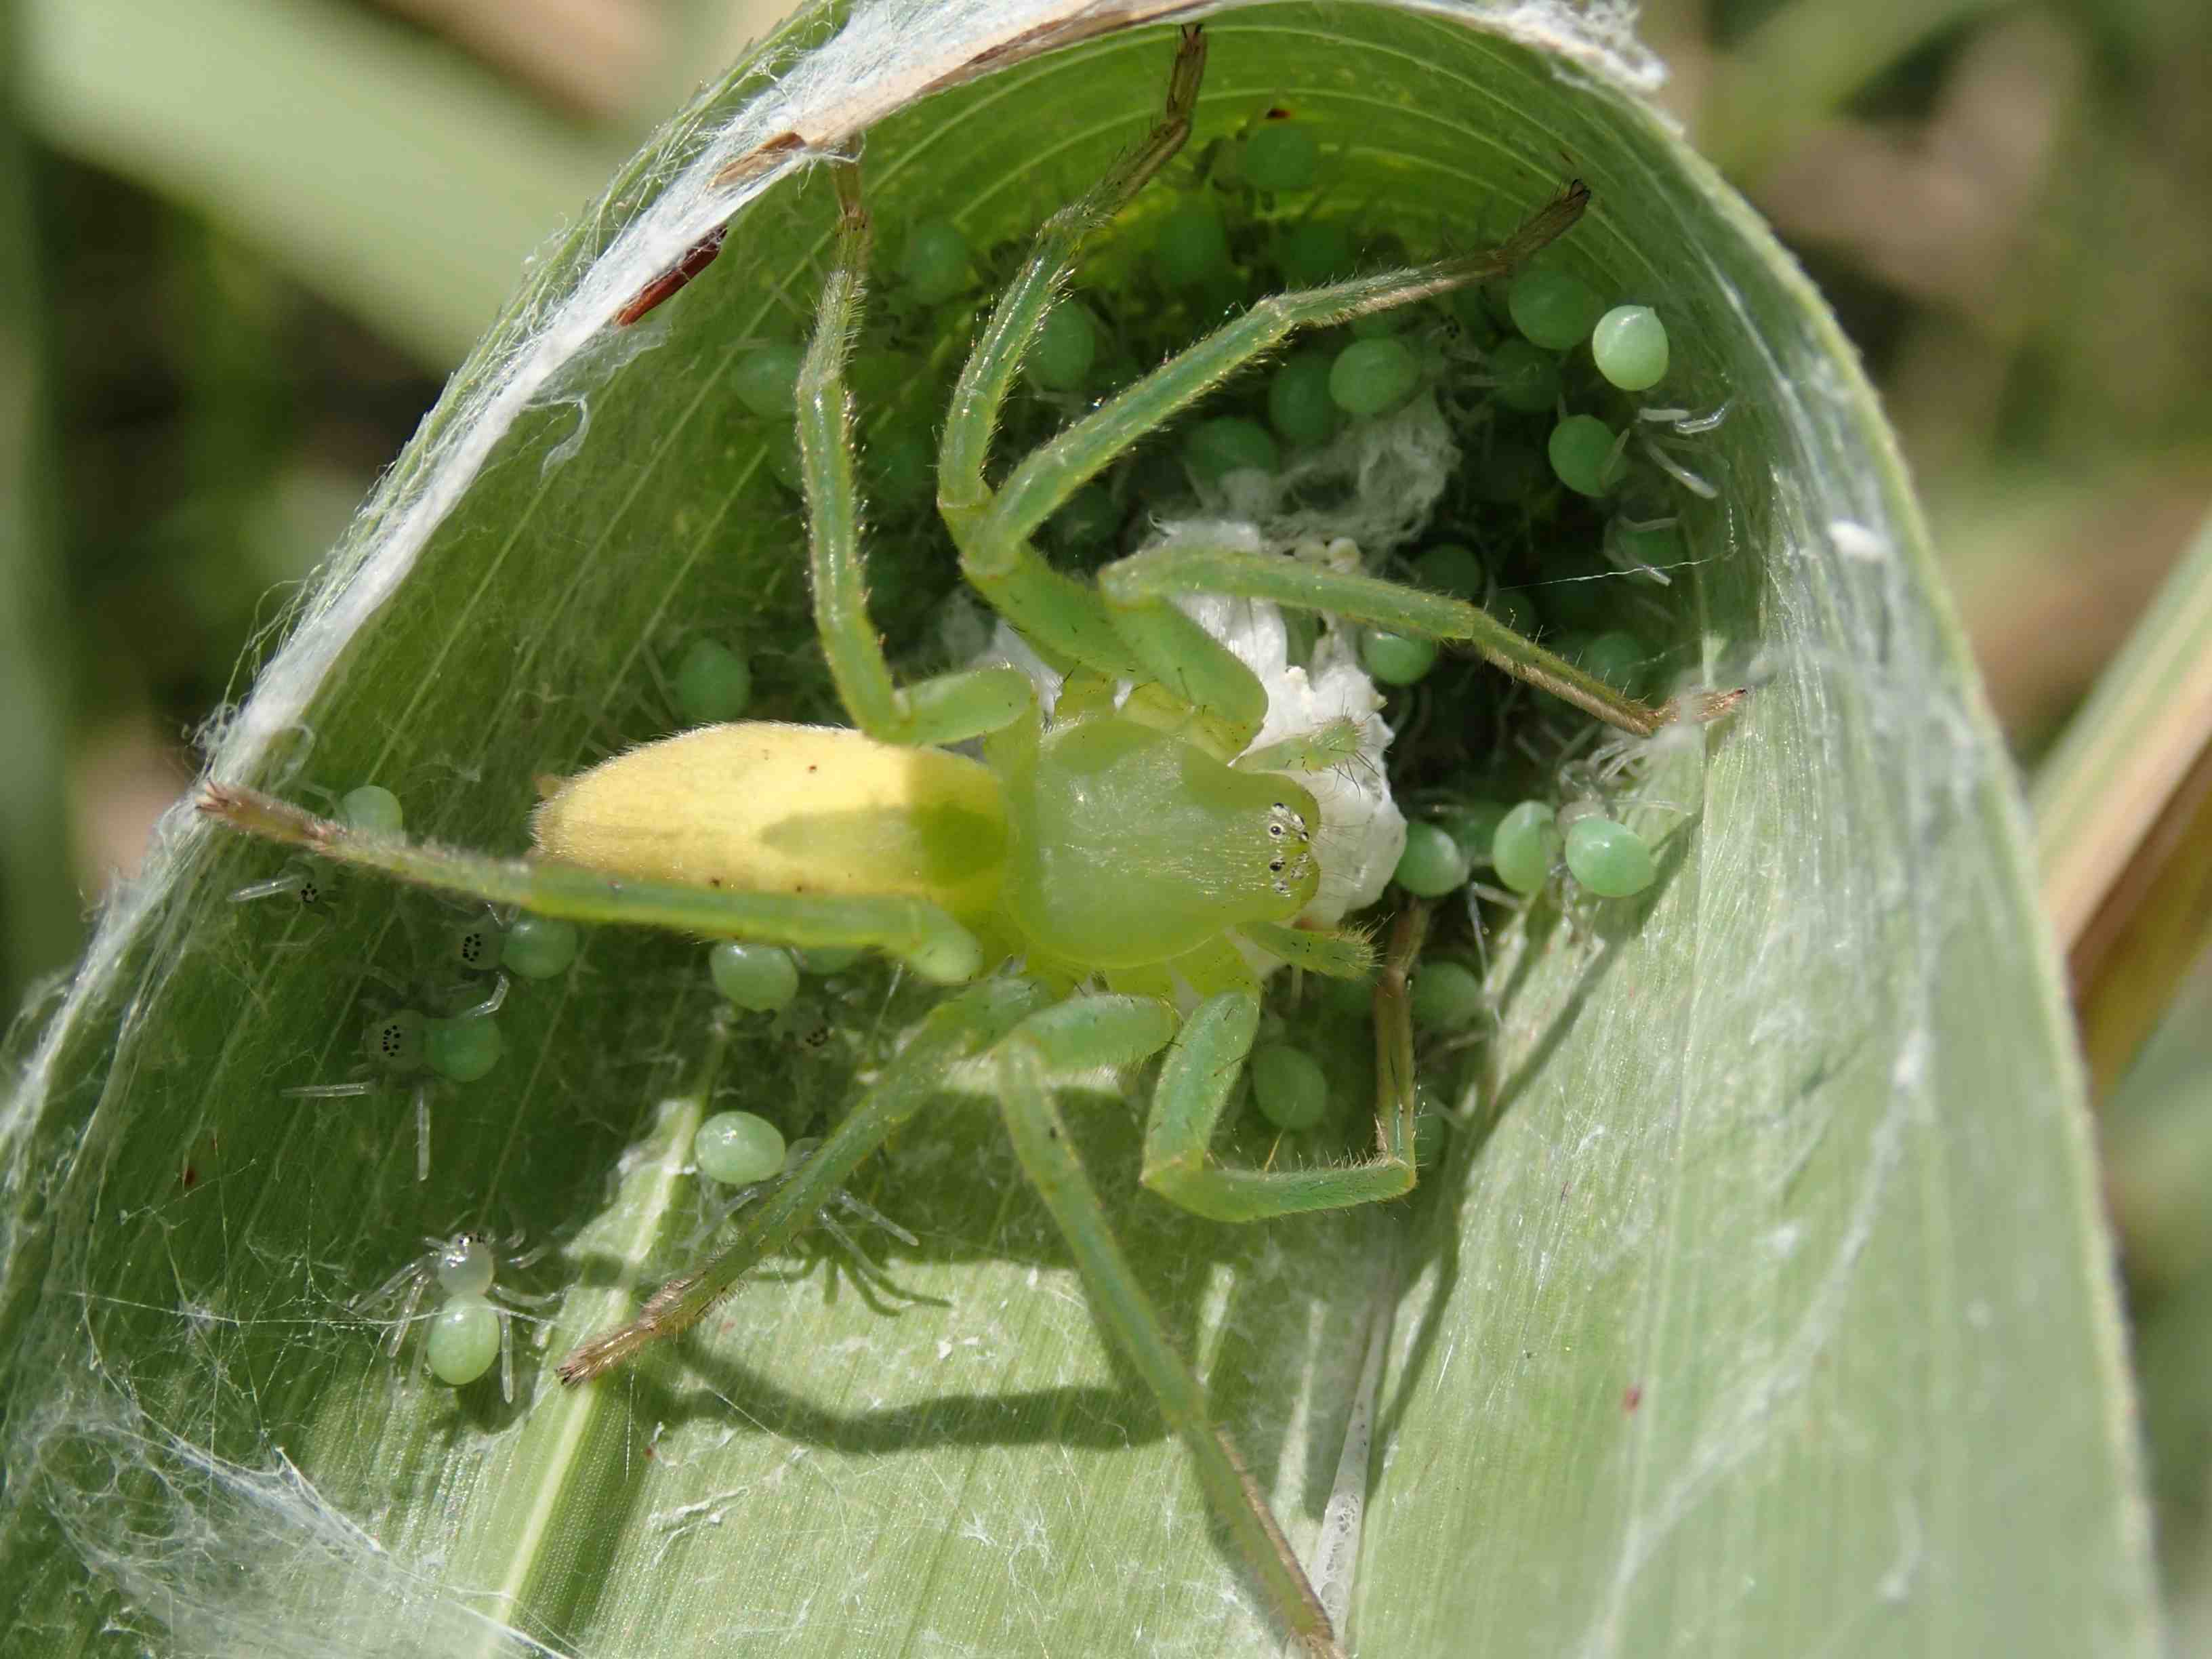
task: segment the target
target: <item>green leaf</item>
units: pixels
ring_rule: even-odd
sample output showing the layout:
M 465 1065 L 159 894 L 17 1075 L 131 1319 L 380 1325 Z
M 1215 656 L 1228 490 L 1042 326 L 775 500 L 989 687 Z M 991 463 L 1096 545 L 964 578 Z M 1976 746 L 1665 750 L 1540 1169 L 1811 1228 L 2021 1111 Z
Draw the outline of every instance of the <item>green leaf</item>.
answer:
M 1594 1651 L 2148 1653 L 2150 1580 L 2116 1317 L 2069 1046 L 2008 771 L 1930 574 L 1921 522 L 1852 356 L 1816 298 L 1736 199 L 1620 82 L 1639 66 L 1564 13 L 1513 42 L 1427 12 L 1266 6 L 1216 18 L 1200 137 L 1283 100 L 1336 133 L 1334 189 L 1419 246 L 1473 239 L 1486 212 L 1544 199 L 1571 164 L 1597 202 L 1559 257 L 1606 288 L 1659 297 L 1698 394 L 1732 406 L 1695 461 L 1723 494 L 1689 524 L 1696 648 L 1754 688 L 1741 715 L 1654 775 L 1688 820 L 1634 922 L 1583 932 L 1540 908 L 1496 964 L 1503 1024 L 1445 1166 L 1414 1205 L 1232 1231 L 1184 1218 L 1133 1188 L 1135 1119 L 1111 1097 L 1072 1113 L 1125 1241 L 1297 1545 L 1312 1551 L 1381 1288 L 1402 1273 L 1351 1630 L 1364 1653 Z M 302 1102 L 280 1091 L 346 1075 L 378 969 L 416 963 L 441 921 L 434 902 L 353 881 L 323 919 L 226 899 L 277 856 L 179 821 L 43 1030 L 25 1031 L 8 1137 L 5 1577 L 38 1652 L 1272 1653 L 1176 1443 L 1106 1348 L 988 1109 L 951 1101 L 895 1142 L 861 1193 L 924 1241 L 890 1257 L 885 1307 L 812 1256 L 754 1278 L 690 1340 L 581 1394 L 557 1394 L 545 1361 L 681 1263 L 695 1199 L 680 1167 L 712 1006 L 695 945 L 604 931 L 565 979 L 516 988 L 498 1070 L 438 1098 L 431 1178 L 419 1187 L 405 1097 Z M 818 15 L 678 120 L 538 274 L 380 488 L 213 759 L 217 776 L 301 793 L 373 779 L 398 792 L 418 834 L 520 849 L 533 781 L 653 725 L 653 669 L 703 626 L 752 653 L 764 705 L 830 713 L 805 614 L 801 526 L 728 382 L 746 342 L 799 334 L 821 273 L 833 203 L 823 180 L 779 177 L 738 218 L 719 264 L 629 334 L 599 325 L 753 189 L 710 179 L 787 131 L 825 147 L 869 125 L 866 182 L 879 228 L 952 216 L 982 250 L 1074 195 L 1158 105 L 1166 37 L 1011 9 L 988 21 L 882 7 L 811 59 L 789 56 Z M 564 1244 L 515 1284 L 565 1294 L 510 1410 L 490 1383 L 448 1393 L 393 1367 L 349 1304 L 440 1234 L 467 1224 Z M 725 1074 L 746 1097 L 827 1108 L 932 999 L 866 972 L 817 982 L 805 1019 L 742 1036 Z M 908 650 L 950 575 L 890 549 L 875 567 L 877 619 Z M 999 72 L 911 104 L 980 58 Z
M 243 0 L 171 0 L 150 8 L 126 0 L 24 0 L 21 76 L 27 119 L 45 141 L 200 207 L 442 373 L 464 354 L 489 313 L 514 291 L 517 266 L 593 193 L 621 149 L 562 119 L 419 30 L 333 0 L 294 0 L 275 7 Z

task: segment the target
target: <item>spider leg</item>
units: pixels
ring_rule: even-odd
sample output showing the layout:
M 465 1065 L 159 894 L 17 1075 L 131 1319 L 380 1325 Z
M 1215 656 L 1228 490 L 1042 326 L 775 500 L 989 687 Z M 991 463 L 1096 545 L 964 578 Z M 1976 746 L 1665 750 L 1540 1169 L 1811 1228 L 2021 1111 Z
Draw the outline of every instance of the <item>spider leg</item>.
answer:
M 402 1270 L 402 1275 L 389 1282 L 395 1286 L 401 1276 L 411 1280 L 398 1316 L 385 1344 L 385 1349 L 387 1358 L 396 1358 L 408 1331 L 416 1316 L 428 1281 L 419 1262 Z
M 853 166 L 839 163 L 836 175 L 842 209 L 836 264 L 821 292 L 816 325 L 797 380 L 797 428 L 802 481 L 808 514 L 811 573 L 817 629 L 840 696 L 858 728 L 882 742 L 914 745 L 953 743 L 997 731 L 1035 710 L 1035 691 L 1026 675 L 1009 666 L 947 673 L 902 689 L 896 685 L 866 607 L 865 567 L 860 549 L 860 504 L 845 370 L 861 314 L 870 228 Z
M 1000 488 L 976 532 L 1000 557 L 1030 536 L 1079 489 L 1133 444 L 1302 328 L 1333 325 L 1505 274 L 1570 228 L 1586 209 L 1589 192 L 1577 180 L 1495 249 L 1264 298 L 1236 319 L 1176 355 L 1024 458 Z
M 413 1100 L 417 1139 L 416 1159 L 416 1179 L 418 1183 L 428 1181 L 430 1163 L 431 1111 L 430 1108 L 431 1082 L 427 1077 L 416 1082 L 413 1091 Z
M 680 1334 L 710 1310 L 763 1257 L 781 1248 L 810 1224 L 863 1159 L 945 1087 L 948 1071 L 992 1046 L 1048 996 L 1042 988 L 1024 981 L 1000 979 L 984 982 L 942 1004 L 927 1017 L 878 1079 L 806 1163 L 749 1210 L 733 1241 L 706 1265 L 665 1285 L 629 1323 L 585 1342 L 562 1361 L 556 1370 L 563 1382 L 574 1385 L 597 1376 L 658 1340 Z
M 1407 982 L 1426 928 L 1426 907 L 1414 905 L 1399 918 L 1375 994 L 1378 1145 L 1376 1155 L 1358 1165 L 1258 1170 L 1222 1164 L 1209 1149 L 1255 1040 L 1260 1000 L 1248 992 L 1229 992 L 1209 998 L 1186 1020 L 1163 1063 L 1146 1131 L 1141 1182 L 1179 1206 L 1216 1220 L 1239 1222 L 1310 1210 L 1344 1207 L 1401 1196 L 1415 1186 L 1413 1077 Z
M 431 889 L 575 921 L 621 923 L 800 947 L 878 947 L 901 959 L 931 982 L 957 983 L 972 977 L 981 964 L 982 949 L 972 935 L 937 905 L 916 898 L 748 893 L 609 874 L 556 862 L 493 858 L 397 837 L 366 834 L 256 791 L 235 786 L 209 785 L 198 799 L 198 809 L 234 829 Z M 322 1096 L 374 1092 L 376 1085 L 286 1091 Z
M 1271 569 L 1293 562 L 1247 552 L 1241 565 L 1218 550 L 1164 550 L 1114 566 L 1097 592 L 1046 569 L 1029 540 L 1049 516 L 1127 449 L 1300 329 L 1338 324 L 1504 273 L 1571 227 L 1587 206 L 1588 191 L 1575 183 L 1497 249 L 1267 298 L 1078 421 L 1018 464 L 994 499 L 963 519 L 944 501 L 969 580 L 1043 651 L 1109 673 L 1158 681 L 1247 741 L 1265 715 L 1265 697 L 1249 671 L 1168 601 L 1177 594 L 1212 592 L 1270 597 Z M 1390 583 L 1297 566 L 1312 581 L 1284 576 L 1299 603 L 1433 637 L 1466 641 L 1487 659 L 1628 730 L 1648 733 L 1660 718 L 1541 649 L 1467 602 L 1415 593 Z M 1098 642 L 1097 609 L 1103 608 L 1118 646 Z M 1188 553 L 1180 568 L 1164 562 Z
M 1109 564 L 1100 573 L 1100 586 L 1111 602 L 1133 605 L 1159 602 L 1174 594 L 1212 593 L 1260 599 L 1330 613 L 1342 619 L 1401 633 L 1462 643 L 1506 673 L 1559 697 L 1620 730 L 1647 737 L 1675 716 L 1626 697 L 1606 684 L 1541 647 L 1466 600 L 1279 556 L 1186 540 L 1148 549 Z
M 993 1052 L 1000 1102 L 1018 1157 L 1066 1238 L 1081 1273 L 1095 1316 L 1142 1376 L 1166 1420 L 1189 1449 L 1203 1489 L 1278 1617 L 1308 1652 L 1341 1655 L 1328 1618 L 1267 1503 L 1220 1430 L 1210 1420 L 1203 1387 L 1176 1346 L 1122 1252 L 1075 1152 L 1048 1086 L 1050 1071 L 1127 1061 L 1131 1048 L 1150 1042 L 1155 1048 L 1173 1024 L 1172 1009 L 1149 999 L 1091 996 L 1070 999 L 1028 1018 Z
M 1210 716 L 1209 745 L 1226 757 L 1242 750 L 1266 718 L 1267 694 L 1253 671 L 1183 613 L 1165 603 L 1142 602 L 1115 611 L 1093 586 L 1053 570 L 1029 540 L 1042 518 L 1011 534 L 1000 525 L 1003 511 L 985 482 L 984 470 L 1006 398 L 1048 314 L 1062 296 L 1083 240 L 1117 211 L 1183 147 L 1203 72 L 1205 39 L 1194 25 L 1181 36 L 1163 117 L 1087 195 L 1056 213 L 1039 229 L 1024 266 L 999 300 L 956 388 L 939 455 L 939 502 L 941 515 L 960 550 L 963 574 L 983 597 L 1057 667 L 1086 667 L 1115 678 L 1157 681 L 1185 704 Z

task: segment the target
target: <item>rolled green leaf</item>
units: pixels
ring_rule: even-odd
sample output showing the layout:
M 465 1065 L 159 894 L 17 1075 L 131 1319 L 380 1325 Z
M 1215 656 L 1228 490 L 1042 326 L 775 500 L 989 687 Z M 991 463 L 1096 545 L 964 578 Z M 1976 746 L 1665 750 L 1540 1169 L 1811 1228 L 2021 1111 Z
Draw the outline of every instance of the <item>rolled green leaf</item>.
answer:
M 1745 208 L 1638 99 L 1649 61 L 1577 13 L 1257 5 L 1214 15 L 1199 144 L 1285 102 L 1320 140 L 1320 185 L 1418 254 L 1480 243 L 1579 173 L 1595 204 L 1555 258 L 1603 294 L 1655 306 L 1670 337 L 1668 399 L 1728 417 L 1669 452 L 1715 498 L 1683 492 L 1685 655 L 1751 694 L 1734 717 L 1650 762 L 1659 881 L 1589 929 L 1540 902 L 1492 959 L 1500 1018 L 1447 1152 L 1410 1204 L 1233 1230 L 1187 1218 L 1134 1187 L 1137 1121 L 1121 1103 L 1073 1096 L 1067 1115 L 1124 1243 L 1296 1547 L 1313 1559 L 1325 1506 L 1366 1510 L 1349 1586 L 1349 1644 L 1364 1654 L 2150 1653 L 2154 1625 L 2139 1480 L 2076 1073 L 2006 763 L 1930 570 L 1923 526 L 1856 360 L 1817 297 Z M 830 1114 L 939 994 L 862 966 L 805 984 L 790 1011 L 732 1027 L 715 1083 L 717 1002 L 696 941 L 603 928 L 564 975 L 511 988 L 495 1070 L 434 1093 L 429 1179 L 418 1184 L 409 1097 L 287 1097 L 348 1077 L 385 969 L 440 920 L 435 900 L 352 878 L 313 909 L 228 895 L 283 868 L 283 854 L 177 817 L 66 995 L 16 1036 L 0 1286 L 9 1505 L 0 1531 L 16 1628 L 48 1651 L 706 1654 L 1275 1652 L 1174 1437 L 1109 1350 L 990 1110 L 949 1099 L 905 1129 L 854 1194 L 919 1237 L 871 1279 L 830 1245 L 753 1277 L 684 1340 L 581 1391 L 558 1390 L 550 1363 L 696 1256 L 690 1134 L 724 1104 Z M 811 641 L 799 509 L 773 473 L 784 440 L 733 395 L 744 354 L 802 337 L 829 252 L 835 196 L 806 160 L 866 137 L 866 191 L 880 233 L 951 219 L 991 283 L 994 251 L 1092 179 L 1159 106 L 1165 33 L 1037 3 L 807 13 L 672 125 L 539 266 L 380 486 L 211 756 L 216 778 L 299 798 L 374 781 L 398 794 L 411 834 L 519 853 L 539 775 L 568 772 L 654 720 L 655 681 L 702 632 L 751 661 L 757 704 L 836 719 Z M 461 1226 L 558 1246 L 500 1284 L 559 1299 L 519 1336 L 517 1400 L 428 1382 L 362 1294 Z M 880 375 L 883 420 L 921 428 L 974 332 L 973 301 L 884 295 L 932 334 Z M 944 544 L 882 533 L 870 545 L 876 622 L 909 654 L 951 576 Z M 1373 1314 L 1398 1283 L 1367 1481 L 1337 1477 Z M 1108 319 L 1170 201 L 1144 198 L 1085 297 Z M 627 331 L 608 319 L 727 220 L 720 259 Z

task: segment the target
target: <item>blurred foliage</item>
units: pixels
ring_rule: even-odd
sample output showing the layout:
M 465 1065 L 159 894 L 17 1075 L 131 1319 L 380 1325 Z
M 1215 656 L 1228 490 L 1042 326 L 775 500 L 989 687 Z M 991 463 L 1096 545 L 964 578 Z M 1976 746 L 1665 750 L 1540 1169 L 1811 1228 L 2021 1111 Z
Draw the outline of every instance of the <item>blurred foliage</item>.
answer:
M 658 116 L 769 21 L 709 0 L 173 1 L 158 34 L 118 0 L 30 0 L 0 10 L 9 93 L 0 205 L 0 635 L 17 805 L 8 825 L 0 998 L 76 950 L 55 896 L 97 891 L 191 769 L 190 736 L 246 683 L 239 662 L 435 396 L 440 380 L 564 213 L 577 212 Z M 1664 101 L 1800 252 L 1864 354 L 1907 450 L 1998 710 L 2024 759 L 2039 755 L 2122 641 L 2212 501 L 2212 12 L 2201 0 L 2083 0 L 2028 6 L 1973 0 L 1652 0 L 1644 32 L 1675 71 Z M 2196 1629 L 2212 1436 L 2212 1063 L 2203 974 L 2110 1111 L 2114 1199 L 2137 1304 L 2166 1566 L 2185 1594 L 2176 1630 Z M 343 109 L 302 89 L 335 64 L 352 91 Z M 67 787 L 71 868 L 56 868 L 59 790 Z

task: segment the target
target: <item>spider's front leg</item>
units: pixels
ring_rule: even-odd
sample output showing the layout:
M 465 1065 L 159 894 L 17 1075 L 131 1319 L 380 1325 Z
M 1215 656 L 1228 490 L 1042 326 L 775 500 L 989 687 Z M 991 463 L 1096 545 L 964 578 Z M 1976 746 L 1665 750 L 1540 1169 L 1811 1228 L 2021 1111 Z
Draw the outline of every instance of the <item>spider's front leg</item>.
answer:
M 816 325 L 797 380 L 797 434 L 809 529 L 811 574 L 816 627 L 839 695 L 855 726 L 878 741 L 910 746 L 954 743 L 1000 730 L 1036 708 L 1034 689 L 1024 673 L 1006 666 L 948 673 L 902 689 L 896 685 L 866 606 L 866 573 L 860 546 L 860 511 L 847 368 L 865 303 L 865 269 L 872 234 L 854 162 L 833 162 L 841 207 L 837 260 L 818 301 Z
M 1390 629 L 1464 643 L 1506 672 L 1562 697 L 1622 730 L 1645 736 L 1674 716 L 1626 698 L 1468 604 L 1363 577 L 1311 569 L 1272 555 L 1194 548 L 1158 550 L 1109 568 L 1097 591 L 1048 570 L 1030 542 L 1048 517 L 1134 444 L 1302 330 L 1337 325 L 1508 273 L 1574 225 L 1587 207 L 1589 191 L 1577 181 L 1494 250 L 1271 296 L 1153 371 L 1026 457 L 985 506 L 953 522 L 968 579 L 1042 650 L 1112 675 L 1158 682 L 1219 725 L 1233 755 L 1265 717 L 1265 696 L 1251 672 L 1170 602 L 1176 596 L 1206 592 L 1280 599 Z M 956 402 L 953 425 L 966 422 L 970 444 L 986 443 L 995 403 L 974 410 Z
M 985 952 L 978 939 L 936 902 L 902 895 L 857 896 L 748 892 L 631 877 L 552 861 L 497 858 L 358 830 L 310 813 L 258 791 L 212 783 L 197 799 L 198 810 L 243 833 L 439 891 L 568 921 L 625 924 L 803 948 L 873 947 L 894 955 L 934 984 L 963 984 L 983 966 Z
M 1257 678 L 1225 647 L 1172 605 L 1144 604 L 1117 615 L 1094 586 L 1054 570 L 1029 539 L 1036 526 L 1010 536 L 1000 528 L 1000 504 L 985 480 L 985 468 L 1006 398 L 1050 311 L 1062 298 L 1084 240 L 1122 207 L 1180 151 L 1188 137 L 1206 56 L 1204 34 L 1195 24 L 1181 32 L 1162 117 L 1085 197 L 1053 215 L 1040 229 L 1022 269 L 999 299 L 956 387 L 939 453 L 939 512 L 958 549 L 964 579 L 1056 668 L 1087 668 L 1112 679 L 1159 682 L 1190 708 L 1203 710 L 1214 727 L 1208 745 L 1225 757 L 1241 750 L 1266 719 L 1267 695 Z
M 1426 907 L 1415 903 L 1401 914 L 1375 987 L 1374 1007 L 1376 1084 L 1377 1150 L 1372 1158 L 1352 1166 L 1261 1170 L 1224 1165 L 1209 1150 L 1255 1041 L 1260 1000 L 1249 993 L 1232 992 L 1210 998 L 1188 1017 L 1163 1064 L 1147 1127 L 1141 1182 L 1179 1206 L 1216 1220 L 1241 1222 L 1312 1210 L 1346 1207 L 1403 1196 L 1415 1186 L 1415 1107 L 1408 985 L 1427 927 Z

